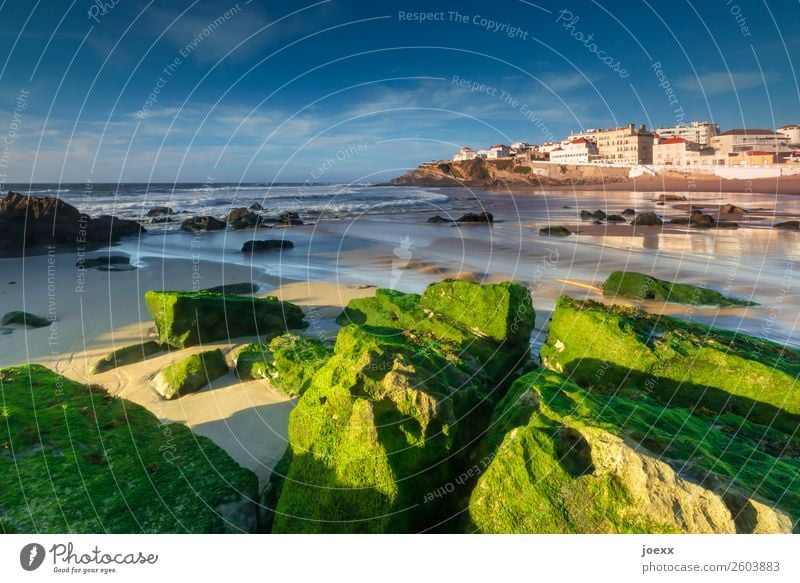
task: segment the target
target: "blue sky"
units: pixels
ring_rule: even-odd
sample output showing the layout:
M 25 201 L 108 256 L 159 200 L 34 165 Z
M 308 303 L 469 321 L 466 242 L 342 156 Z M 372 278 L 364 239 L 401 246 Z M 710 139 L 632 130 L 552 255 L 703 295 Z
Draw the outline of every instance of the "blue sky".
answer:
M 643 123 L 649 126 L 696 120 L 713 120 L 723 127 L 775 127 L 800 121 L 797 61 L 800 57 L 800 5 L 797 0 L 759 1 L 528 2 L 519 0 L 439 2 L 369 2 L 336 0 L 306 3 L 251 1 L 146 2 L 137 0 L 71 1 L 43 0 L 0 4 L 0 134 L 6 148 L 0 159 L 6 182 L 167 181 L 378 181 L 393 177 L 425 160 L 448 157 L 462 144 L 477 147 L 518 140 L 541 142 L 552 136 L 560 139 L 573 129 Z M 413 14 L 437 13 L 422 23 Z

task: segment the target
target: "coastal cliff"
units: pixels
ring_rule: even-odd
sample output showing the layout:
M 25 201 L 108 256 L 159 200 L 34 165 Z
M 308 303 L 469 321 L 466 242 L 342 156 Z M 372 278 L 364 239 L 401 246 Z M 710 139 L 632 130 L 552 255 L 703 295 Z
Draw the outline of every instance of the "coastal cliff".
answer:
M 401 176 L 390 181 L 390 185 L 403 186 L 419 186 L 434 187 L 461 186 L 486 188 L 501 187 L 588 185 L 598 185 L 629 182 L 629 169 L 584 165 L 566 165 L 538 162 L 520 162 L 510 159 L 489 160 L 477 158 L 472 160 L 455 162 L 449 161 L 427 162 Z

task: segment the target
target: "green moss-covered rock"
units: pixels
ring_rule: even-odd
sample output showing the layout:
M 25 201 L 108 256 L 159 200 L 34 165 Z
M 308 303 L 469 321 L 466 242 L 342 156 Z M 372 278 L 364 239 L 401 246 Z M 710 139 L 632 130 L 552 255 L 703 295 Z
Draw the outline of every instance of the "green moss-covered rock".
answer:
M 179 348 L 241 336 L 252 335 L 266 336 L 292 329 L 305 328 L 308 324 L 303 319 L 303 312 L 298 306 L 272 297 L 260 298 L 210 292 L 156 291 L 152 290 L 145 293 L 145 301 L 158 330 L 162 342 L 174 347 Z
M 655 300 L 692 305 L 741 306 L 757 305 L 753 302 L 727 297 L 718 292 L 702 287 L 684 284 L 680 284 L 658 279 L 641 273 L 633 272 L 618 271 L 612 273 L 603 284 L 603 295 L 611 297 L 623 297 L 638 300 Z
M 491 411 L 519 370 L 529 365 L 529 344 L 518 340 L 533 329 L 532 309 L 520 322 L 518 331 L 510 328 L 500 342 L 469 331 L 472 320 L 441 315 L 422 304 L 425 296 L 378 289 L 375 297 L 351 301 L 339 321 L 346 325 L 339 332 L 332 357 L 318 370 L 290 416 L 288 451 L 272 475 L 268 499 L 277 501 L 272 532 L 414 532 L 442 523 L 465 508 L 470 490 L 467 483 L 435 502 L 430 493 L 446 486 L 469 464 L 469 451 L 487 425 Z M 502 285 L 493 293 L 473 294 L 474 304 L 481 297 L 487 302 L 510 296 L 529 306 L 520 296 L 528 290 Z M 450 284 L 436 284 L 426 291 L 440 287 L 452 291 Z M 443 310 L 455 315 L 442 300 L 438 300 Z M 473 308 L 491 314 L 487 308 L 475 304 Z M 499 323 L 489 330 L 499 335 Z
M 143 361 L 149 356 L 166 350 L 164 346 L 154 341 L 146 341 L 118 349 L 107 354 L 100 358 L 92 367 L 90 372 L 94 374 L 105 372 L 114 368 Z
M 166 367 L 158 374 L 154 381 L 156 392 L 166 399 L 174 399 L 202 388 L 212 381 L 228 373 L 228 366 L 224 355 L 221 350 L 215 349 L 190 356 Z
M 606 391 L 644 391 L 666 403 L 694 407 L 705 407 L 718 412 L 734 412 L 756 422 L 791 432 L 796 430 L 800 416 L 800 390 L 796 380 L 800 374 L 800 352 L 765 340 L 663 316 L 654 316 L 633 309 L 606 305 L 591 301 L 581 302 L 562 296 L 558 300 L 549 328 L 547 340 L 540 353 L 542 361 L 547 367 L 564 373 L 580 385 Z
M 790 532 L 800 513 L 800 495 L 791 486 L 800 469 L 797 446 L 786 452 L 787 435 L 731 414 L 719 415 L 665 405 L 641 392 L 632 398 L 583 389 L 555 372 L 536 371 L 519 378 L 496 409 L 486 442 L 488 453 L 477 470 L 482 473 L 470 499 L 470 519 L 481 532 L 500 533 L 735 533 Z
M 518 284 L 508 282 L 494 285 L 484 285 L 463 281 L 448 281 L 429 286 L 422 295 L 421 300 L 422 307 L 447 318 L 477 335 L 484 336 L 496 341 L 527 342 L 530 336 L 534 312 L 528 290 Z
M 308 387 L 314 375 L 333 354 L 332 346 L 323 341 L 292 334 L 285 334 L 272 339 L 269 345 L 253 343 L 246 346 L 238 353 L 236 365 L 237 374 L 243 379 L 268 379 L 271 385 L 290 397 L 300 396 Z
M 41 317 L 22 311 L 10 311 L 3 315 L 2 319 L 0 319 L 0 325 L 5 325 L 14 324 L 23 325 L 32 328 L 39 328 L 49 326 L 50 322 L 48 319 Z
M 0 443 L 0 531 L 24 533 L 206 533 L 253 531 L 257 528 L 257 476 L 237 465 L 226 453 L 207 438 L 196 435 L 180 424 L 162 425 L 154 415 L 132 402 L 112 397 L 99 386 L 79 384 L 38 365 L 0 369 L 0 391 L 2 395 Z

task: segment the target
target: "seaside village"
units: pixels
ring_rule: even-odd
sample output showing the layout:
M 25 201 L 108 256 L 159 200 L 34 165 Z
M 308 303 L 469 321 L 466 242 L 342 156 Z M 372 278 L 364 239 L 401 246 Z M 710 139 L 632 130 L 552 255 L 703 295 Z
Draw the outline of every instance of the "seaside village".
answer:
M 800 125 L 792 124 L 776 129 L 731 129 L 720 133 L 718 124 L 707 122 L 694 122 L 651 130 L 634 124 L 612 129 L 593 129 L 571 133 L 565 140 L 534 145 L 519 141 L 510 145 L 498 144 L 484 150 L 475 150 L 465 146 L 451 158 L 455 162 L 479 158 L 492 159 L 512 159 L 519 163 L 530 162 L 545 162 L 580 165 L 592 164 L 618 166 L 674 166 L 687 167 L 710 166 L 755 166 L 760 167 L 787 164 L 800 164 Z

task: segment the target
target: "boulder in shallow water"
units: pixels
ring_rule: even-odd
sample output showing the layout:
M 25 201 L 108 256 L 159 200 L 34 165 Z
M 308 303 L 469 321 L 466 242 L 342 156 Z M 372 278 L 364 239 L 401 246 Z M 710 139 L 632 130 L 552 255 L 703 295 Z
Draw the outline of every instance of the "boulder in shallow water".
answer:
M 98 533 L 201 533 L 256 532 L 257 526 L 258 479 L 209 439 L 180 424 L 163 423 L 139 404 L 113 396 L 97 385 L 83 385 L 37 365 L 0 369 L 4 411 L 0 432 L 0 443 L 8 444 L 0 458 L 0 531 L 31 534 Z
M 437 215 L 428 218 L 426 222 L 433 224 L 449 224 L 454 222 L 454 220 L 443 217 L 439 215 Z
M 269 335 L 307 327 L 308 323 L 303 320 L 303 312 L 298 306 L 272 297 L 263 298 L 207 292 L 161 291 L 152 290 L 145 293 L 145 301 L 158 330 L 161 342 L 177 348 L 182 348 L 208 342 L 249 335 Z
M 285 226 L 299 226 L 304 224 L 298 212 L 285 212 L 279 215 L 278 220 L 281 223 Z
M 199 390 L 207 385 L 212 381 L 228 373 L 228 366 L 224 355 L 221 350 L 215 349 L 190 356 L 166 367 L 157 375 L 154 381 L 154 387 L 157 393 L 165 399 L 171 400 Z
M 292 249 L 294 245 L 292 241 L 281 239 L 271 239 L 269 240 L 256 240 L 248 241 L 244 243 L 241 250 L 243 253 L 247 253 L 271 251 L 280 251 Z
M 561 226 L 551 226 L 539 230 L 539 236 L 556 237 L 566 237 L 572 235 L 571 231 L 565 227 Z
M 748 210 L 738 206 L 731 204 L 725 204 L 720 207 L 720 214 L 727 214 L 742 215 L 750 213 Z
M 636 212 L 634 209 L 628 208 L 619 213 L 623 216 L 632 216 L 636 214 Z
M 258 227 L 260 223 L 260 215 L 251 211 L 244 207 L 240 207 L 232 210 L 228 215 L 227 220 L 233 230 L 239 230 Z
M 185 219 L 181 225 L 181 230 L 193 232 L 204 231 L 224 230 L 226 227 L 226 222 L 215 218 L 211 216 L 197 216 Z
M 778 223 L 774 225 L 774 228 L 782 230 L 800 230 L 800 221 L 793 220 L 791 221 L 787 221 Z
M 457 223 L 478 223 L 491 224 L 495 221 L 492 212 L 484 211 L 479 213 L 466 213 L 456 220 Z
M 41 317 L 22 311 L 10 311 L 3 315 L 3 316 L 0 320 L 0 325 L 18 324 L 32 328 L 42 328 L 50 325 L 51 321 L 45 318 Z
M 632 220 L 631 224 L 635 226 L 658 226 L 662 225 L 662 220 L 655 213 L 651 212 L 644 212 L 639 214 Z
M 130 256 L 115 254 L 113 255 L 103 254 L 98 256 L 88 257 L 77 261 L 76 265 L 85 269 L 101 267 L 130 265 Z
M 168 216 L 174 214 L 174 210 L 170 207 L 166 206 L 158 206 L 150 209 L 146 214 L 147 217 L 159 217 Z
M 606 217 L 606 221 L 610 223 L 622 223 L 626 222 L 626 220 L 623 216 L 615 214 L 611 214 Z
M 145 341 L 145 342 L 134 344 L 117 349 L 105 355 L 95 362 L 89 371 L 93 374 L 96 374 L 108 371 L 118 367 L 143 361 L 149 356 L 165 351 L 166 347 L 154 341 Z

